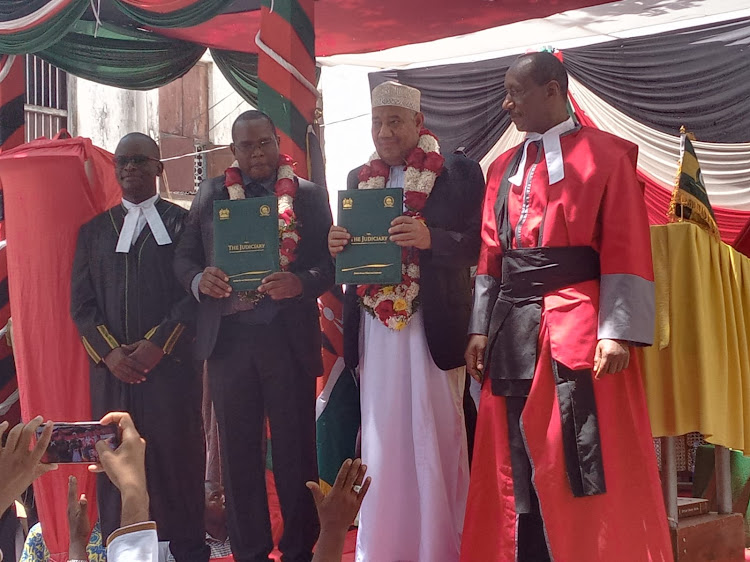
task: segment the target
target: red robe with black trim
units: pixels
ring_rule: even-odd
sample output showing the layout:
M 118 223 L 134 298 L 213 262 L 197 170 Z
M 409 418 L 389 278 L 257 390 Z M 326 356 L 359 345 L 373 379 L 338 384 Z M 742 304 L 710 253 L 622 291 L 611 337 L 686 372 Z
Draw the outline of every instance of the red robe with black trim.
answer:
M 600 253 L 600 278 L 560 289 L 544 296 L 534 379 L 521 419 L 551 558 L 559 562 L 641 562 L 673 560 L 669 533 L 637 354 L 631 352 L 629 368 L 615 375 L 604 375 L 594 383 L 606 485 L 605 494 L 574 498 L 568 481 L 562 443 L 560 415 L 551 365 L 552 358 L 572 369 L 592 368 L 598 339 L 628 340 L 635 345 L 649 345 L 653 337 L 653 278 L 648 221 L 641 187 L 636 176 L 637 146 L 600 130 L 584 127 L 560 135 L 565 177 L 551 186 L 543 150 L 530 145 L 521 186 L 512 185 L 508 197 L 508 214 L 513 233 L 513 247 L 535 247 L 543 222 L 541 246 L 591 246 Z M 482 388 L 461 554 L 462 562 L 513 562 L 516 558 L 516 518 L 504 396 L 493 396 L 488 376 Z M 500 282 L 502 253 L 498 238 L 495 202 L 502 177 L 518 151 L 517 147 L 501 155 L 489 169 L 483 215 L 482 244 L 476 280 Z M 475 315 L 487 319 L 494 302 L 475 300 Z M 472 333 L 488 333 L 481 327 L 472 321 Z

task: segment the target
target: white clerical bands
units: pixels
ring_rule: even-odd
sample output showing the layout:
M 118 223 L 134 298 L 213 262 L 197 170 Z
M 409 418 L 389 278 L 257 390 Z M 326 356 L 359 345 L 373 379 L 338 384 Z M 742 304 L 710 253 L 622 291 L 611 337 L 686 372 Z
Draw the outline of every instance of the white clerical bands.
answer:
M 116 248 L 116 253 L 129 253 L 130 249 L 137 239 L 145 225 L 147 223 L 158 245 L 166 245 L 171 243 L 172 241 L 157 210 L 154 205 L 160 196 L 156 195 L 138 204 L 133 204 L 123 199 L 123 205 L 128 211 L 122 227 Z
M 527 133 L 523 149 L 523 154 L 522 159 L 516 172 L 509 180 L 511 184 L 521 186 L 523 182 L 527 157 L 527 150 L 530 143 L 542 140 L 549 177 L 549 184 L 552 185 L 564 179 L 564 166 L 563 157 L 560 140 L 560 135 L 576 127 L 571 117 L 569 119 L 552 128 L 543 134 L 535 133 Z

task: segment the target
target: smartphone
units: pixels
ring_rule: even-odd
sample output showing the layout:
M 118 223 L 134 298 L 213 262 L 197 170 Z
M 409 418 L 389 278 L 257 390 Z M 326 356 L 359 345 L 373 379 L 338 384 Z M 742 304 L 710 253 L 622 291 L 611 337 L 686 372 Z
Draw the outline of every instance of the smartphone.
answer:
M 42 459 L 42 463 L 83 463 L 87 464 L 98 463 L 99 459 L 95 444 L 104 439 L 113 451 L 119 446 L 119 438 L 117 425 L 103 425 L 96 422 L 74 422 L 72 423 L 54 423 L 50 443 Z M 41 435 L 45 426 L 41 426 L 36 430 L 37 440 Z

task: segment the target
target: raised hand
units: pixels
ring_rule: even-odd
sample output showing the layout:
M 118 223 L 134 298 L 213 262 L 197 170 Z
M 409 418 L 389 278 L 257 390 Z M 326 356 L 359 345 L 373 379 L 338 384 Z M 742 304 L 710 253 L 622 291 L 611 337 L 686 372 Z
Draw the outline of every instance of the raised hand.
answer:
M 47 422 L 41 435 L 34 447 L 30 449 L 30 445 L 37 428 L 42 425 L 43 419 L 40 415 L 26 424 L 20 423 L 13 428 L 8 435 L 4 446 L 0 447 L 0 515 L 31 485 L 31 483 L 38 477 L 47 472 L 57 469 L 57 464 L 42 464 L 41 459 L 50 442 L 53 426 L 52 422 Z M 0 443 L 9 426 L 8 421 L 0 423 Z
M 83 493 L 78 497 L 78 484 L 77 479 L 73 476 L 69 476 L 68 483 L 67 514 L 69 529 L 69 539 L 68 560 L 88 560 L 86 549 L 91 533 L 91 524 L 88 515 L 88 502 L 86 497 Z

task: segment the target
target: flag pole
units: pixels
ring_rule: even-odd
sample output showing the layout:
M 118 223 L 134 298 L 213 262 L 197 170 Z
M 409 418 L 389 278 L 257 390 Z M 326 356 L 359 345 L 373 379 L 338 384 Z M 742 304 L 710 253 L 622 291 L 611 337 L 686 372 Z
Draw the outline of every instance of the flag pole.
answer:
M 678 163 L 678 170 L 680 170 L 682 166 L 682 161 L 684 153 L 684 148 L 685 144 L 684 140 L 687 133 L 685 125 L 681 125 L 680 130 L 680 143 Z M 681 204 L 680 207 L 679 218 L 678 222 L 683 222 L 684 214 L 684 205 Z M 678 173 L 678 183 L 679 181 L 679 171 Z

